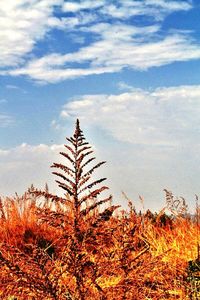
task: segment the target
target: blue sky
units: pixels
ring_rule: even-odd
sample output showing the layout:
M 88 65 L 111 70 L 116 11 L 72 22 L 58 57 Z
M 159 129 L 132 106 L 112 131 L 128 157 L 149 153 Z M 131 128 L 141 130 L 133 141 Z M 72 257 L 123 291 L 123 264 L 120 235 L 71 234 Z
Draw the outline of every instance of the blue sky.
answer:
M 157 210 L 165 205 L 163 189 L 168 188 L 176 195 L 185 197 L 190 207 L 194 207 L 194 194 L 200 194 L 199 180 L 200 176 L 200 78 L 200 5 L 199 1 L 141 0 L 101 0 L 97 1 L 89 0 L 74 1 L 58 0 L 11 0 L 0 4 L 0 182 L 0 195 L 12 195 L 16 192 L 23 193 L 32 183 L 41 188 L 47 181 L 52 191 L 57 192 L 49 167 L 52 162 L 59 159 L 58 153 L 62 148 L 66 136 L 71 136 L 76 118 L 80 118 L 81 126 L 87 139 L 94 147 L 98 160 L 107 160 L 107 166 L 100 171 L 100 175 L 108 176 L 108 184 L 114 197 L 114 202 L 125 205 L 125 201 L 121 195 L 122 189 L 132 199 L 136 207 L 140 208 L 139 194 L 145 198 L 145 207 Z

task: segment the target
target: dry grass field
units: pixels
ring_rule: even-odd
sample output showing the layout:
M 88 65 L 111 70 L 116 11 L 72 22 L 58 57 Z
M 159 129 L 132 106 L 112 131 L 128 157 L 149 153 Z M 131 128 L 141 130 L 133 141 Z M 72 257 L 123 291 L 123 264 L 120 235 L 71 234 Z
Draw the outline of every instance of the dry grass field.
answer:
M 90 167 L 94 161 L 93 152 L 84 137 L 77 120 L 75 132 L 71 138 L 67 139 L 68 143 L 65 147 L 66 151 L 61 153 L 64 158 L 65 163 L 61 164 L 53 163 L 58 185 L 64 190 L 64 196 L 60 197 L 49 193 L 47 186 L 42 192 L 33 186 L 21 197 L 5 198 L 0 200 L 0 299 L 53 299 L 88 300 L 92 299 L 101 300 L 126 300 L 199 299 L 199 239 L 199 208 L 197 199 L 195 216 L 188 215 L 187 206 L 183 198 L 175 198 L 170 191 L 165 190 L 166 198 L 163 210 L 158 213 L 147 211 L 143 213 L 136 211 L 132 202 L 124 195 L 128 203 L 128 210 L 123 210 L 118 205 L 113 205 L 111 197 L 102 198 L 102 192 L 108 188 L 103 185 L 105 178 L 93 181 L 92 174 L 105 162 L 101 162 Z

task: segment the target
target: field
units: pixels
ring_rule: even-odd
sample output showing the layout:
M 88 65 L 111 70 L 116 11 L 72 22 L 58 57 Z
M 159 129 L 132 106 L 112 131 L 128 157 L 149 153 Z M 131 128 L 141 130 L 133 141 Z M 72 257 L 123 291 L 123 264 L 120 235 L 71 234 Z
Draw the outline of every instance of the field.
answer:
M 0 199 L 0 299 L 56 299 L 87 300 L 94 299 L 99 300 L 114 299 L 119 300 L 182 299 L 199 299 L 199 211 L 198 198 L 196 195 L 196 211 L 194 217 L 188 214 L 185 199 L 181 198 L 175 198 L 171 192 L 165 190 L 166 198 L 163 210 L 158 213 L 153 213 L 149 210 L 142 213 L 135 210 L 133 202 L 124 194 L 129 209 L 124 210 L 117 205 L 113 205 L 112 197 L 101 198 L 102 192 L 108 189 L 103 184 L 105 177 L 91 182 L 91 176 L 104 162 L 89 167 L 94 160 L 91 148 L 85 140 L 77 119 L 75 132 L 73 136 L 67 140 L 69 144 L 65 145 L 66 151 L 61 153 L 67 164 L 53 164 L 54 174 L 60 179 L 56 182 L 65 192 L 63 198 L 49 193 L 47 185 L 43 192 L 33 186 L 22 196 Z

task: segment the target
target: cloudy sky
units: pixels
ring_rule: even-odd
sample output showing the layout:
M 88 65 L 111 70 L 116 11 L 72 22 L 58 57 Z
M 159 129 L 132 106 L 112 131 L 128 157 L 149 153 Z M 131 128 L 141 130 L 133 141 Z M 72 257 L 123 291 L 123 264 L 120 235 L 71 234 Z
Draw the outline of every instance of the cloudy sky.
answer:
M 194 194 L 200 194 L 200 8 L 199 0 L 95 0 L 7 0 L 0 3 L 0 195 L 22 194 L 32 183 L 40 189 L 47 181 L 52 192 L 56 191 L 53 175 L 49 166 L 60 159 L 58 154 L 65 142 L 65 137 L 72 135 L 76 118 L 80 118 L 81 126 L 87 139 L 94 147 L 97 159 L 107 161 L 107 165 L 99 170 L 99 176 L 106 176 L 115 203 L 126 204 L 121 192 L 125 192 L 133 201 L 136 207 L 140 208 L 139 194 L 145 198 L 145 208 L 157 210 L 163 207 L 165 203 L 163 189 L 167 188 L 176 195 L 185 197 L 190 207 L 194 207 Z

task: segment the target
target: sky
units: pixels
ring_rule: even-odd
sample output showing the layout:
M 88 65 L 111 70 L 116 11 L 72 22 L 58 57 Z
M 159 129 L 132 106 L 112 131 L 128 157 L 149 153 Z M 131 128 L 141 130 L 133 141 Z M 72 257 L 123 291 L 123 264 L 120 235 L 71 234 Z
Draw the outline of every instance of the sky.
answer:
M 174 195 L 184 197 L 192 210 L 195 205 L 195 194 L 200 195 L 200 6 L 199 0 L 94 0 L 69 1 L 65 0 L 7 0 L 0 3 L 0 196 L 11 196 L 16 193 L 23 194 L 32 183 L 39 188 L 43 188 L 47 182 L 51 192 L 58 193 L 54 177 L 51 173 L 50 164 L 61 160 L 59 152 L 63 150 L 65 139 L 73 134 L 76 119 L 79 118 L 81 127 L 87 140 L 93 147 L 98 161 L 106 160 L 107 164 L 99 169 L 98 177 L 106 177 L 114 203 L 126 206 L 126 200 L 122 194 L 122 190 L 132 200 L 137 209 L 141 209 L 142 205 L 139 196 L 144 197 L 144 209 L 159 210 L 165 206 L 165 189 L 172 191 Z

